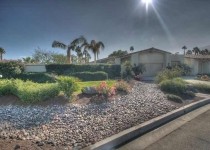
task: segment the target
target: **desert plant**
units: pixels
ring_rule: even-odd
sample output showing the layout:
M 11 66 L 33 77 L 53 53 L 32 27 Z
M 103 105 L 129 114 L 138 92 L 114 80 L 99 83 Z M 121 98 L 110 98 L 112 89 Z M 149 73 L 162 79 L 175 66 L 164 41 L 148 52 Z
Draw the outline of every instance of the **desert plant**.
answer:
M 73 77 L 61 76 L 60 75 L 57 79 L 58 85 L 59 86 L 61 91 L 63 91 L 65 95 L 69 98 L 70 98 L 73 93 L 74 92 L 78 90 L 79 88 L 78 84 L 76 83 L 77 79 Z
M 109 87 L 105 81 L 102 82 L 96 87 L 98 94 L 106 98 L 110 96 L 115 95 L 116 88 L 114 87 Z
M 156 82 L 159 83 L 165 80 L 167 80 L 179 77 L 183 74 L 182 73 L 181 69 L 177 68 L 172 68 L 174 69 L 165 69 L 157 74 L 156 78 L 155 79 Z
M 119 92 L 123 92 L 127 94 L 128 92 L 129 94 L 129 91 L 130 87 L 128 83 L 124 81 L 118 81 L 115 85 L 117 91 Z
M 173 78 L 175 79 L 165 80 L 160 83 L 160 87 L 162 91 L 173 94 L 178 95 L 183 95 L 187 90 L 187 86 L 185 81 L 184 81 L 180 78 Z

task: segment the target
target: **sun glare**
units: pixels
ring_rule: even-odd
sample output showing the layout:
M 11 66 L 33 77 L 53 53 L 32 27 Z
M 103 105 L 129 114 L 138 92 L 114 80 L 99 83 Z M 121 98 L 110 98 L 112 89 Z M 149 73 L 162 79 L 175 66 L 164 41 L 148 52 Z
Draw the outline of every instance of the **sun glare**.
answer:
M 142 0 L 143 3 L 147 5 L 152 3 L 152 0 Z

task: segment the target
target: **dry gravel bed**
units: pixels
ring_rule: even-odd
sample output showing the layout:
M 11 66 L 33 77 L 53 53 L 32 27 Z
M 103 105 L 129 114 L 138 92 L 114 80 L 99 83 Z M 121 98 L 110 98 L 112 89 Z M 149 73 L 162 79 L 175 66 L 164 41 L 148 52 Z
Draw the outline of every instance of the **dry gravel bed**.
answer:
M 30 141 L 40 147 L 46 147 L 46 145 L 53 147 L 63 147 L 63 149 L 72 149 L 70 148 L 79 149 L 88 146 L 117 133 L 133 126 L 144 122 L 148 120 L 166 113 L 178 108 L 175 104 L 168 101 L 166 97 L 158 88 L 156 84 L 137 82 L 133 87 L 131 93 L 108 103 L 97 104 L 79 105 L 72 104 L 63 106 L 53 105 L 44 107 L 36 106 L 20 106 L 14 105 L 0 106 L 0 140 L 11 140 Z

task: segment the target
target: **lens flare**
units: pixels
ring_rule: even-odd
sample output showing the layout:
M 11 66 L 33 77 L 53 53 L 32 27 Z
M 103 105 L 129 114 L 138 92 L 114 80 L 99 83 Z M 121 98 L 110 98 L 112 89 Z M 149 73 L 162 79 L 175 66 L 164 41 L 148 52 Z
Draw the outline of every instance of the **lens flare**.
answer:
M 153 0 L 143 0 L 141 1 L 147 5 L 153 2 L 151 1 Z

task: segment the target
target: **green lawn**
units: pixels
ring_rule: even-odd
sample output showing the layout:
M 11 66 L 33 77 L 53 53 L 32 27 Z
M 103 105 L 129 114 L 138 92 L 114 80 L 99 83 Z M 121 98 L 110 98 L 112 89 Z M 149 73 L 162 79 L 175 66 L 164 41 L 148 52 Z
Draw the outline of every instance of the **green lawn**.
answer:
M 103 81 L 87 81 L 85 82 L 77 82 L 79 86 L 79 89 L 73 94 L 80 94 L 81 93 L 81 89 L 84 87 L 94 86 L 92 87 L 97 86 Z M 109 85 L 107 86 L 113 86 L 116 82 L 116 80 L 108 80 L 105 82 Z

